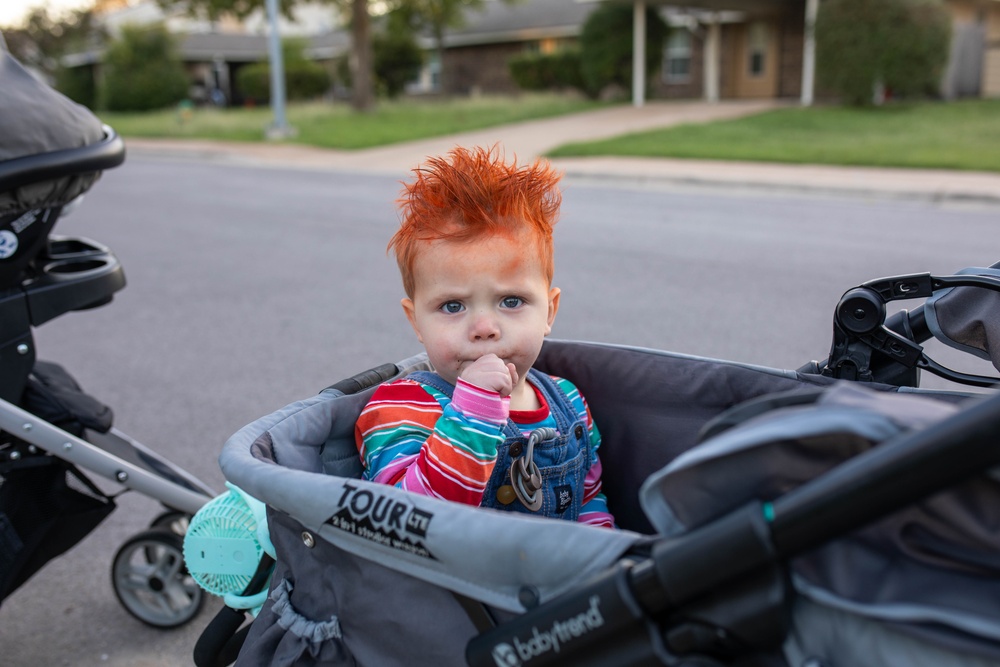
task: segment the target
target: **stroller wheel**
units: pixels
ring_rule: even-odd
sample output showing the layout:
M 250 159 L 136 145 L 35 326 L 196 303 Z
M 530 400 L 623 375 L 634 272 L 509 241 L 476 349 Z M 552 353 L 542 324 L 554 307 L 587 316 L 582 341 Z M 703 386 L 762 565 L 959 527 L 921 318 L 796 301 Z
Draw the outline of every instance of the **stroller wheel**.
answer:
M 190 575 L 183 561 L 183 538 L 168 529 L 152 529 L 138 534 L 124 543 L 115 556 L 112 567 L 112 583 L 116 596 L 127 611 L 141 621 L 154 627 L 165 628 L 177 627 L 190 621 L 200 610 L 203 603 L 203 592 Z
M 191 515 L 177 510 L 167 510 L 154 518 L 150 524 L 150 530 L 160 529 L 168 531 L 181 537 L 183 544 L 183 539 L 187 532 L 190 523 Z M 147 551 L 146 556 L 148 561 L 152 562 L 156 556 L 152 547 L 147 547 Z
M 150 529 L 164 529 L 169 531 L 182 537 L 186 534 L 191 518 L 191 514 L 176 510 L 167 510 L 154 518 L 150 524 Z

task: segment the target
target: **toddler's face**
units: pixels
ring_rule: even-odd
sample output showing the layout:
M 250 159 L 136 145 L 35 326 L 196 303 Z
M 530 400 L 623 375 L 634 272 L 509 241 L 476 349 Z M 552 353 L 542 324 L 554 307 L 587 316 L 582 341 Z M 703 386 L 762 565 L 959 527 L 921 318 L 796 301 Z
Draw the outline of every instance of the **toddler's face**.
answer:
M 414 267 L 415 285 L 413 299 L 403 299 L 404 310 L 436 371 L 447 381 L 454 384 L 462 370 L 484 355 L 492 353 L 516 367 L 520 386 L 539 353 L 544 337 L 549 334 L 558 308 L 559 289 L 550 287 L 536 252 L 515 240 L 498 237 L 490 237 L 467 243 L 437 241 L 426 243 L 417 255 Z

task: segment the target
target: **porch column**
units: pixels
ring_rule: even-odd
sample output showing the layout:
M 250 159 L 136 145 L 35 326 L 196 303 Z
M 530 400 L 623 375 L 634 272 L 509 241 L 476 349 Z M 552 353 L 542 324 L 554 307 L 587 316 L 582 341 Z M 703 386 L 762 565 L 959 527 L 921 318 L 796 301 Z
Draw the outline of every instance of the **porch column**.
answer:
M 806 0 L 804 34 L 803 63 L 801 94 L 801 106 L 811 106 L 814 100 L 815 62 L 815 24 L 818 10 L 819 0 Z
M 632 89 L 633 106 L 638 107 L 644 106 L 645 98 L 645 81 L 646 77 L 645 66 L 646 34 L 646 6 L 644 0 L 637 0 L 634 4 L 633 27 L 633 76 Z
M 719 65 L 720 57 L 720 26 L 717 15 L 713 14 L 707 26 L 707 32 L 703 47 L 703 87 L 705 100 L 709 102 L 718 102 L 720 94 L 720 69 Z

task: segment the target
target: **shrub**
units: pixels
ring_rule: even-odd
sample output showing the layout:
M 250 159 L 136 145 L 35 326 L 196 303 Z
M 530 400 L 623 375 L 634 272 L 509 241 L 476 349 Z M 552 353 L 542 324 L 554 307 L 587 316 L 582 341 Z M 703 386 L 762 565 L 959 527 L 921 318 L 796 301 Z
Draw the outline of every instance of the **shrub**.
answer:
M 595 98 L 608 85 L 618 85 L 627 89 L 632 86 L 633 9 L 631 4 L 603 3 L 590 14 L 583 27 L 581 35 L 581 73 L 586 93 Z M 650 76 L 657 71 L 662 59 L 662 50 L 668 27 L 655 9 L 646 7 L 646 71 Z
M 513 57 L 507 62 L 512 77 L 519 87 L 526 90 L 544 90 L 572 88 L 582 90 L 584 86 L 581 71 L 581 52 L 577 49 L 565 49 L 551 54 L 527 53 Z
M 411 34 L 394 31 L 388 31 L 383 33 L 377 33 L 373 38 L 373 69 L 379 89 L 390 98 L 394 98 L 404 91 L 406 84 L 414 80 L 419 73 L 423 63 L 423 53 Z
M 326 68 L 317 63 L 309 61 L 302 61 L 289 64 L 286 68 L 286 86 L 288 98 L 292 100 L 303 100 L 315 98 L 321 96 L 330 88 L 331 78 Z
M 176 52 L 172 37 L 161 24 L 150 27 L 125 26 L 119 39 L 112 41 L 105 54 L 103 79 L 99 91 L 100 104 L 107 109 L 113 111 L 143 111 L 163 108 L 175 104 L 186 97 L 189 84 L 184 68 Z
M 78 103 L 92 109 L 96 108 L 97 102 L 97 90 L 94 78 L 93 69 L 89 67 L 78 67 L 74 68 L 60 67 L 55 73 L 55 86 L 57 90 Z
M 816 26 L 817 76 L 821 85 L 840 96 L 845 104 L 859 106 L 871 105 L 875 100 L 874 91 L 880 83 L 897 96 L 923 95 L 937 91 L 948 56 L 951 28 L 948 11 L 939 0 L 826 0 L 820 6 Z
M 329 72 L 320 64 L 304 60 L 293 61 L 284 63 L 286 97 L 290 100 L 303 100 L 310 99 L 323 95 L 330 87 L 331 83 Z M 270 102 L 270 65 L 266 62 L 260 62 L 243 67 L 236 72 L 236 85 L 242 96 L 257 103 L 264 104 Z

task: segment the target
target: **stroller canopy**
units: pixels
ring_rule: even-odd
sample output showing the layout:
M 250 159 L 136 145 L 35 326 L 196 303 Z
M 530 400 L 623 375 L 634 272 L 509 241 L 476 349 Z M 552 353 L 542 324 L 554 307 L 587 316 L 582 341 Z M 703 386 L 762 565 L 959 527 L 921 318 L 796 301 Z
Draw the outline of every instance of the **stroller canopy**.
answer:
M 80 148 L 99 143 L 105 134 L 102 122 L 85 107 L 74 102 L 35 77 L 7 52 L 0 50 L 0 123 L 0 227 L 5 216 L 15 216 L 22 212 L 64 205 L 88 190 L 100 175 L 98 171 L 68 175 L 10 187 L 4 183 L 9 168 L 18 164 L 16 159 Z
M 0 50 L 0 85 L 4 93 L 0 97 L 0 114 L 3 130 L 0 134 L 0 161 L 31 155 L 65 149 L 82 147 L 99 141 L 103 135 L 101 122 L 86 108 L 70 100 L 35 77 L 7 52 Z

